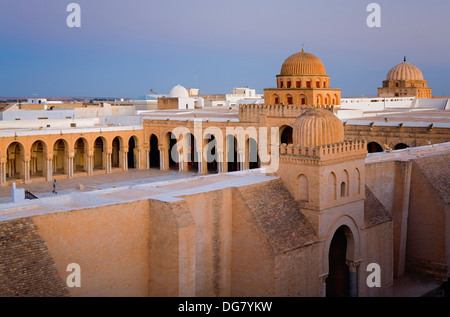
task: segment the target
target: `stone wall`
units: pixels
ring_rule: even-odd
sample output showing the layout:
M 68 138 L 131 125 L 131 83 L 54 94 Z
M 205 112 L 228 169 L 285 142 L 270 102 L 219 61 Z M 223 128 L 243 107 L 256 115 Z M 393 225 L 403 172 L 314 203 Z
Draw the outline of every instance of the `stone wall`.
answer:
M 45 242 L 41 237 L 36 227 L 31 218 L 24 218 L 22 219 L 0 222 L 0 296 L 5 297 L 43 297 L 66 296 L 70 294 L 66 287 L 65 278 L 59 274 L 54 261 Z

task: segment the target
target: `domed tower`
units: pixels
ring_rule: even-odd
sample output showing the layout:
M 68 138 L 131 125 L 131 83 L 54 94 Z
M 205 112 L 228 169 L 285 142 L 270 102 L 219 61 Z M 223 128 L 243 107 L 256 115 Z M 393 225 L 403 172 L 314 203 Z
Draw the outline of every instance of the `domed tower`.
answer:
M 365 141 L 345 141 L 343 123 L 331 112 L 321 108 L 305 109 L 303 114 L 297 118 L 293 126 L 293 144 L 280 146 L 280 157 L 278 175 L 302 207 L 309 210 L 320 210 L 364 199 L 365 193 L 364 175 L 365 167 L 365 159 L 367 152 Z
M 265 104 L 271 104 L 319 105 L 340 105 L 341 89 L 330 89 L 330 76 L 326 75 L 325 67 L 321 60 L 314 55 L 306 52 L 303 51 L 292 55 L 286 59 L 281 68 L 280 74 L 277 77 L 277 88 L 265 89 Z
M 402 97 L 413 96 L 417 98 L 431 98 L 431 88 L 428 88 L 427 83 L 424 79 L 422 72 L 417 67 L 406 62 L 406 56 L 404 62 L 394 67 L 388 72 L 386 80 L 383 83 L 383 87 L 378 89 L 378 97 Z

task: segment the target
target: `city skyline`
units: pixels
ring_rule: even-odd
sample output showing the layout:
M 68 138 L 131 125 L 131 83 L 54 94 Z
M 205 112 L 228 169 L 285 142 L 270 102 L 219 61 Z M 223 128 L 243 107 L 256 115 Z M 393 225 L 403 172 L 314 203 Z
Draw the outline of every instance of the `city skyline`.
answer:
M 212 1 L 176 1 L 154 2 L 135 0 L 131 2 L 119 1 L 76 1 L 81 7 L 81 28 L 70 28 L 66 25 L 68 1 L 55 4 L 49 1 L 7 0 L 0 4 L 0 35 L 2 46 L 0 53 L 0 97 L 30 97 L 37 91 L 40 97 L 69 96 L 106 97 L 138 97 L 152 90 L 166 94 L 176 83 L 192 89 L 198 85 L 202 94 L 229 93 L 234 87 L 247 86 L 262 94 L 263 89 L 276 86 L 275 78 L 284 59 L 305 47 L 305 51 L 318 56 L 324 63 L 333 87 L 341 88 L 343 97 L 374 96 L 391 68 L 402 62 L 406 54 L 408 62 L 420 68 L 434 95 L 450 95 L 448 74 L 450 69 L 448 54 L 450 44 L 445 39 L 450 30 L 450 26 L 444 23 L 450 4 L 445 0 L 421 1 L 376 1 L 381 7 L 381 28 L 370 28 L 366 25 L 368 1 L 349 0 L 340 5 L 334 1 L 235 1 L 220 2 Z

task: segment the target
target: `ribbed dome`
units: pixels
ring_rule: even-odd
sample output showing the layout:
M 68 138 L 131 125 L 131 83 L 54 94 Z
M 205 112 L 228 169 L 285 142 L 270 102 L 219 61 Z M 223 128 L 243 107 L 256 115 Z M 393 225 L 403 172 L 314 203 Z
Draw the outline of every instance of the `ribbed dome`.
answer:
M 402 63 L 396 66 L 390 70 L 387 76 L 387 80 L 389 81 L 400 80 L 423 80 L 423 75 L 421 71 L 415 66 L 410 64 L 405 61 L 405 62 Z
M 326 75 L 325 66 L 319 58 L 312 54 L 304 52 L 299 52 L 288 57 L 285 61 L 282 66 L 280 75 Z
M 307 109 L 294 123 L 293 128 L 293 143 L 296 145 L 311 147 L 315 147 L 330 144 L 344 142 L 344 127 L 340 119 L 338 118 L 331 112 L 320 108 Z

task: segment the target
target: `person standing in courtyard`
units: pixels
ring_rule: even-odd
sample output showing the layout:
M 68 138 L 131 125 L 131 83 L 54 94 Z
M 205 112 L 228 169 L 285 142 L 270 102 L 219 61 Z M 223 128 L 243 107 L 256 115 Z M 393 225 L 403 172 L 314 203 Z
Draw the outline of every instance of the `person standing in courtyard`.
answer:
M 51 191 L 55 194 L 57 194 L 56 187 L 56 179 L 54 179 L 53 182 L 53 191 Z

